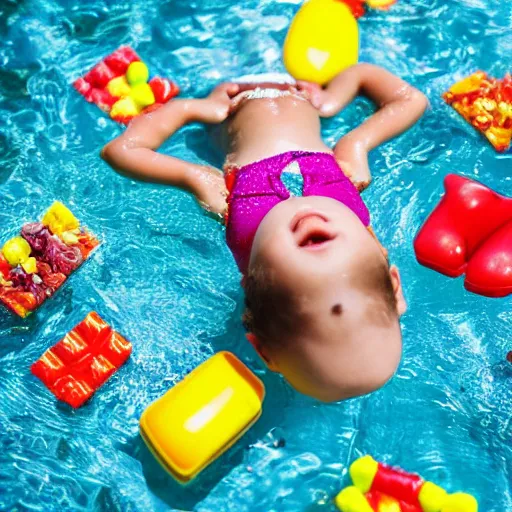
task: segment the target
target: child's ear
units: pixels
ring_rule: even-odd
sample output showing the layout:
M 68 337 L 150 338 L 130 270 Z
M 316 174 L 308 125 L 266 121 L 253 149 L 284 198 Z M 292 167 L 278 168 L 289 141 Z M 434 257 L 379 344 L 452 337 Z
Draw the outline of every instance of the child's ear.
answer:
M 398 316 L 402 316 L 407 310 L 407 305 L 405 300 L 401 283 L 401 278 L 398 269 L 394 264 L 390 268 L 390 275 L 393 286 L 394 293 L 397 305 L 397 310 Z
M 251 333 L 246 333 L 246 337 L 261 358 L 265 363 L 269 369 L 274 372 L 278 372 L 279 371 L 276 365 L 273 361 L 268 352 L 259 340 L 255 334 Z

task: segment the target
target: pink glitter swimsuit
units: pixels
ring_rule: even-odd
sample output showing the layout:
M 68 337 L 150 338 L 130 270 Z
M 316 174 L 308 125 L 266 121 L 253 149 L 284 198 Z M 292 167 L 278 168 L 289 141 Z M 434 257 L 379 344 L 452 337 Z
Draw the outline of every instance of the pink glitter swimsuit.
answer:
M 340 201 L 354 212 L 366 227 L 370 222 L 369 212 L 355 187 L 341 170 L 334 156 L 330 153 L 298 151 L 290 151 L 245 166 L 226 173 L 226 183 L 229 191 L 227 229 L 226 235 L 227 243 L 242 273 L 247 272 L 251 249 L 254 237 L 261 222 L 268 212 L 279 203 L 290 198 L 290 193 L 281 180 L 281 173 L 290 163 L 297 162 L 303 178 L 303 196 L 324 196 Z

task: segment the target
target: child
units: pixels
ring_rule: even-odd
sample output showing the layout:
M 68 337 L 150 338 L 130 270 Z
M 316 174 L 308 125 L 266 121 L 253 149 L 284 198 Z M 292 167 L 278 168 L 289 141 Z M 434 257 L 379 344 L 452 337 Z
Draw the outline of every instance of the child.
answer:
M 119 172 L 133 178 L 172 185 L 191 192 L 206 209 L 226 215 L 227 242 L 242 273 L 246 299 L 245 325 L 248 331 L 247 337 L 272 371 L 278 371 L 299 391 L 325 401 L 334 401 L 368 393 L 380 387 L 392 377 L 401 359 L 401 335 L 399 318 L 406 310 L 398 269 L 388 264 L 386 252 L 372 233 L 368 210 L 358 194 L 370 183 L 368 152 L 385 141 L 405 131 L 421 116 L 428 104 L 424 95 L 384 69 L 368 64 L 359 64 L 341 73 L 324 89 L 311 83 L 223 83 L 206 98 L 174 100 L 156 111 L 133 120 L 125 132 L 103 148 L 102 157 Z M 179 128 L 190 122 L 222 124 L 227 154 L 224 178 L 218 170 L 157 153 L 157 148 Z M 340 139 L 333 149 L 325 145 L 320 136 L 320 117 L 334 116 L 360 93 L 364 93 L 380 107 L 369 119 Z M 291 194 L 284 181 L 303 181 L 302 194 Z

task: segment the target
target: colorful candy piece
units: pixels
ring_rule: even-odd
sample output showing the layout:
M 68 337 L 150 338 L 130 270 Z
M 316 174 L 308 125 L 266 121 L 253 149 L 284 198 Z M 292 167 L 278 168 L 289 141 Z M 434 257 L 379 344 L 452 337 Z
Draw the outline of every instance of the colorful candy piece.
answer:
M 44 353 L 42 357 L 31 366 L 32 373 L 40 379 L 57 398 L 75 408 L 79 407 L 93 395 L 128 359 L 132 350 L 132 345 L 119 334 L 112 329 L 97 313 L 92 312 L 55 345 Z
M 444 100 L 450 105 L 468 122 L 479 131 L 484 134 L 498 152 L 504 152 L 510 149 L 512 137 L 512 78 L 509 73 L 501 80 L 490 77 L 481 70 L 453 85 L 443 96 Z
M 358 59 L 358 26 L 355 18 L 347 4 L 339 0 L 309 0 L 300 8 L 292 22 L 285 40 L 283 54 L 285 67 L 295 79 L 311 81 L 322 85 L 327 83 L 344 69 L 356 63 Z
M 500 195 L 478 182 L 453 174 L 447 176 L 444 182 L 446 193 L 417 234 L 414 244 L 415 253 L 419 263 L 451 277 L 456 277 L 466 272 L 465 286 L 469 291 L 491 297 L 502 297 L 512 293 L 512 199 Z
M 154 77 L 148 82 L 151 88 L 155 97 L 155 102 L 160 104 L 164 104 L 174 97 L 179 94 L 179 89 L 177 85 L 173 82 L 167 79 L 158 77 Z
M 471 495 L 464 493 L 449 494 L 442 488 L 430 482 L 423 481 L 420 477 L 375 461 L 371 456 L 367 455 L 353 462 L 349 469 L 353 485 L 342 490 L 335 499 L 335 503 L 341 512 L 478 512 L 478 505 L 476 499 Z
M 126 74 L 126 78 L 129 84 L 133 86 L 134 85 L 147 82 L 149 78 L 149 71 L 147 67 L 144 63 L 140 61 L 136 61 L 131 63 L 128 68 Z
M 22 226 L 21 235 L 6 242 L 0 252 L 0 301 L 9 309 L 20 316 L 25 317 L 40 305 L 58 289 L 72 272 L 88 258 L 92 250 L 99 245 L 99 241 L 84 229 L 70 210 L 61 203 L 55 202 L 45 214 L 42 223 L 29 223 Z
M 210 358 L 195 369 L 162 397 L 150 405 L 144 412 L 140 421 L 140 428 L 142 437 L 159 462 L 175 479 L 182 483 L 188 482 L 238 440 L 260 416 L 264 392 L 264 385 L 245 365 L 229 352 L 220 352 Z
M 177 85 L 166 79 L 155 77 L 148 83 L 149 70 L 136 53 L 130 47 L 121 47 L 95 66 L 85 75 L 77 79 L 73 84 L 75 88 L 88 102 L 92 102 L 118 122 L 126 124 L 136 116 L 154 110 L 171 99 L 179 93 L 179 89 Z
M 53 234 L 60 235 L 67 231 L 75 230 L 79 228 L 80 225 L 78 220 L 66 206 L 59 201 L 55 201 L 46 212 L 42 220 L 43 225 L 47 226 Z
M 391 6 L 395 4 L 397 0 L 366 0 L 366 3 L 370 8 L 380 10 L 388 10 Z
M 31 251 L 31 247 L 25 239 L 19 236 L 17 236 L 7 241 L 2 248 L 2 252 L 6 260 L 11 266 L 15 266 L 25 262 L 29 259 Z

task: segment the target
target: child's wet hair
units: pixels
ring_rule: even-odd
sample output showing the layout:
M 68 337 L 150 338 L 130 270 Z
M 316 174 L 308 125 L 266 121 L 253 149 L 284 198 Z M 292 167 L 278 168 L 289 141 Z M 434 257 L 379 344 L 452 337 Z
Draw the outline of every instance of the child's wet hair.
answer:
M 246 331 L 254 334 L 263 343 L 273 339 L 273 343 L 282 338 L 284 334 L 293 333 L 296 327 L 298 311 L 289 291 L 280 286 L 274 276 L 273 272 L 260 266 L 251 269 L 245 279 L 244 289 L 245 293 L 245 310 L 243 316 L 243 323 Z
M 299 331 L 304 324 L 305 318 L 301 318 L 302 314 L 299 305 L 290 292 L 279 284 L 273 273 L 260 265 L 251 269 L 245 279 L 245 310 L 243 316 L 243 323 L 246 330 L 254 334 L 263 344 L 271 342 L 276 343 L 293 335 Z M 386 323 L 397 319 L 397 303 L 390 274 L 389 263 L 385 260 L 380 258 L 368 263 L 364 272 L 357 272 L 356 281 L 357 287 L 375 298 L 376 307 L 369 309 L 369 321 L 373 323 Z M 330 315 L 342 318 L 344 314 L 344 305 L 336 301 L 329 310 Z

